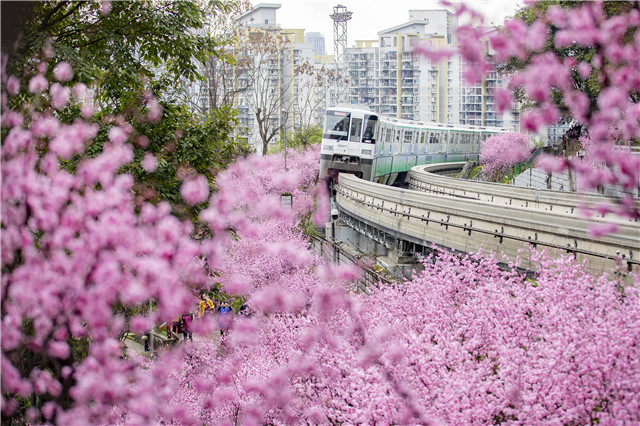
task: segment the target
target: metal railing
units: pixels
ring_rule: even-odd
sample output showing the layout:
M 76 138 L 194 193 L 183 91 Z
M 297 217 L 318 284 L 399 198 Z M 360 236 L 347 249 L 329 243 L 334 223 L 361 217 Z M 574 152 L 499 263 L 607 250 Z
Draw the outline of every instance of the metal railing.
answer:
M 334 259 L 334 252 L 336 264 L 352 264 L 357 266 L 361 269 L 362 273 L 361 277 L 354 282 L 354 288 L 356 292 L 361 292 L 369 294 L 371 288 L 379 288 L 382 286 L 391 285 L 395 282 L 387 278 L 374 270 L 360 259 L 342 248 L 341 246 L 327 239 L 316 236 L 310 236 L 310 248 L 320 257 L 330 262 Z

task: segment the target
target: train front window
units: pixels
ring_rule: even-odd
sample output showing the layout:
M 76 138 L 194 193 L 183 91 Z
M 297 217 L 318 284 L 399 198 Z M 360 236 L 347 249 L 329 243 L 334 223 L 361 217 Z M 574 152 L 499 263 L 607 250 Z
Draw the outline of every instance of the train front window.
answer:
M 376 129 L 378 121 L 378 117 L 374 115 L 365 115 L 365 119 L 364 132 L 362 138 L 362 142 L 375 143 L 375 139 Z
M 327 111 L 325 119 L 325 125 L 323 135 L 324 138 L 328 139 L 347 140 L 350 121 L 350 113 L 335 111 Z
M 362 119 L 358 118 L 353 118 L 351 121 L 350 135 L 349 140 L 353 142 L 360 142 L 361 129 L 362 125 Z

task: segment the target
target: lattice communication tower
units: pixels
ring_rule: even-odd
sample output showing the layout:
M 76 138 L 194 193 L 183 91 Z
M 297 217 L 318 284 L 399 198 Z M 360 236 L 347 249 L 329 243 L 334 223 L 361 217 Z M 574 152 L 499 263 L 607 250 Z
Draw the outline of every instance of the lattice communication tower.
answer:
M 334 13 L 330 15 L 330 16 L 334 22 L 334 56 L 337 67 L 341 69 L 345 68 L 345 54 L 347 46 L 347 21 L 352 18 L 352 12 L 347 11 L 346 6 L 338 5 L 333 7 Z

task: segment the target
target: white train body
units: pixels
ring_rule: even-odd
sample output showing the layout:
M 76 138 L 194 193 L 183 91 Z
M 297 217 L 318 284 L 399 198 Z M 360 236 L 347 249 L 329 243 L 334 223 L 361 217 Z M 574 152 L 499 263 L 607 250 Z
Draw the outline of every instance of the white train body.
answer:
M 507 132 L 501 129 L 466 126 L 456 126 L 399 119 L 381 116 L 365 107 L 329 107 L 326 112 L 322 140 L 320 167 L 320 178 L 335 178 L 338 172 L 352 173 L 363 179 L 391 183 L 399 173 L 407 172 L 412 166 L 431 163 L 477 160 L 482 140 L 494 135 Z

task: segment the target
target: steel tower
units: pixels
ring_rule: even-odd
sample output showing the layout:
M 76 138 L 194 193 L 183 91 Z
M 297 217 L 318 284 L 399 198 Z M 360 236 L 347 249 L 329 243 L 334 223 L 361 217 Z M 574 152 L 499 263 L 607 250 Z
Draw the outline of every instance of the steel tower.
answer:
M 333 8 L 334 13 L 329 16 L 334 22 L 334 59 L 338 76 L 343 81 L 336 81 L 335 85 L 337 102 L 342 102 L 346 101 L 347 88 L 346 81 L 347 60 L 346 56 L 347 42 L 347 21 L 352 18 L 352 12 L 347 11 L 346 6 L 338 5 Z
M 347 21 L 352 18 L 352 12 L 347 11 L 346 6 L 338 5 L 333 7 L 334 13 L 330 16 L 334 22 L 334 56 L 336 64 L 339 68 L 345 68 L 344 66 L 346 62 L 345 53 L 347 46 Z

